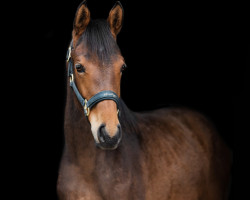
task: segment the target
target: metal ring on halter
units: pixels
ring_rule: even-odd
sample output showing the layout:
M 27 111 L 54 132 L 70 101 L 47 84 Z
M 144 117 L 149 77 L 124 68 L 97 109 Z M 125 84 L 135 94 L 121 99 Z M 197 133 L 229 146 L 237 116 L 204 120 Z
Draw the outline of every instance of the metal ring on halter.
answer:
M 87 117 L 88 117 L 90 113 L 90 109 L 91 108 L 87 107 L 87 100 L 85 99 L 84 112 Z

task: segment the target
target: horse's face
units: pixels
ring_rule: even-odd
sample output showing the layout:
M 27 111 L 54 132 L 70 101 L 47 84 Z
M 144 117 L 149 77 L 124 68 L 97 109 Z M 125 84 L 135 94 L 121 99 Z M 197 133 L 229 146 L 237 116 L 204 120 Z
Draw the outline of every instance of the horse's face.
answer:
M 96 94 L 101 91 L 110 90 L 114 92 L 120 97 L 120 82 L 123 68 L 125 64 L 122 56 L 118 54 L 119 55 L 113 55 L 113 57 L 109 63 L 103 63 L 95 56 L 88 56 L 88 50 L 84 48 L 84 44 L 80 44 L 75 50 L 73 55 L 75 75 L 75 80 L 79 91 L 84 98 L 89 99 Z M 100 147 L 107 148 L 116 148 L 121 138 L 121 129 L 120 124 L 118 118 L 118 111 L 117 106 L 115 102 L 111 100 L 104 100 L 95 105 L 91 110 L 88 118 L 90 122 L 91 126 L 92 133 L 94 137 L 95 141 Z
M 111 11 L 107 21 L 90 21 L 90 16 L 89 11 L 85 4 L 81 4 L 78 9 L 75 19 L 73 33 L 73 45 L 74 49 L 72 52 L 72 56 L 74 67 L 75 82 L 79 91 L 84 98 L 89 99 L 96 94 L 104 90 L 110 90 L 114 92 L 120 97 L 120 84 L 122 72 L 126 65 L 122 56 L 116 43 L 116 36 L 120 30 L 122 19 L 122 7 L 117 3 Z M 122 136 L 121 127 L 119 122 L 117 104 L 111 100 L 105 100 L 98 103 L 93 107 L 92 107 L 88 117 L 91 125 L 91 130 L 94 138 L 97 145 L 103 149 L 115 149 L 118 145 Z M 117 26 L 120 29 L 117 31 Z

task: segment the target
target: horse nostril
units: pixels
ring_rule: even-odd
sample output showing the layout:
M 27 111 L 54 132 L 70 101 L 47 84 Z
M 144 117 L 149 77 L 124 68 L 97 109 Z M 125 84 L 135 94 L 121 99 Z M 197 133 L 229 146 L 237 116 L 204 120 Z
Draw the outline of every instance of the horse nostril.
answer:
M 105 125 L 101 125 L 99 128 L 98 134 L 98 138 L 101 143 L 104 143 L 105 141 L 106 133 L 105 129 Z
M 118 125 L 117 126 L 118 130 L 117 134 L 118 138 L 121 138 L 122 134 L 121 128 L 120 124 Z

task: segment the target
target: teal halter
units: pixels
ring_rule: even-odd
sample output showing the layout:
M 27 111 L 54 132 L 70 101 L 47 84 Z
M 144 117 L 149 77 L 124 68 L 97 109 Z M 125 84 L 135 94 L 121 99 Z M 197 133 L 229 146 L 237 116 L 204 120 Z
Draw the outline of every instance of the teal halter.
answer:
M 72 45 L 72 43 L 68 49 L 67 55 L 68 69 L 68 77 L 70 77 L 70 85 L 73 90 L 74 91 L 77 98 L 83 107 L 85 116 L 88 117 L 90 112 L 90 110 L 93 106 L 102 101 L 107 100 L 112 100 L 116 102 L 117 106 L 118 109 L 119 107 L 119 98 L 115 92 L 109 90 L 105 90 L 98 93 L 93 96 L 88 100 L 82 97 L 82 96 L 77 88 L 77 87 L 74 81 L 74 77 L 73 72 L 74 72 L 73 67 L 73 61 L 71 55 L 71 50 L 73 49 Z M 118 115 L 119 113 L 119 108 L 118 110 Z

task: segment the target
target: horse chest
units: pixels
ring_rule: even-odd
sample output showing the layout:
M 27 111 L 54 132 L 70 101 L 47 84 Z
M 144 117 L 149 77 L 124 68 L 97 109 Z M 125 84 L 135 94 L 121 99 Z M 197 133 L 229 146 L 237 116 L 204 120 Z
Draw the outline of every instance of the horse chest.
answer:
M 119 156 L 116 158 L 106 154 L 107 155 L 102 156 L 97 159 L 97 163 L 99 162 L 103 164 L 97 164 L 98 168 L 95 169 L 96 179 L 96 183 L 98 186 L 99 190 L 106 199 L 131 199 L 135 198 L 138 193 L 141 193 L 140 188 L 137 184 L 142 181 L 138 180 L 141 178 L 140 173 L 133 164 L 130 159 L 123 159 L 127 156 Z
M 59 196 L 63 196 L 61 199 L 124 199 L 138 199 L 142 192 L 140 190 L 140 186 L 138 186 L 140 176 L 137 175 L 140 173 L 134 173 L 133 166 L 131 166 L 130 162 L 126 161 L 126 165 L 124 160 L 119 158 L 114 160 L 109 157 L 104 156 L 96 158 L 95 165 L 92 165 L 92 171 L 88 166 L 86 169 L 86 165 L 78 166 L 67 164 L 61 168 L 61 173 L 60 173 L 58 182 L 59 184 Z M 106 162 L 103 161 L 105 158 Z M 103 164 L 98 164 L 100 162 Z
M 105 168 L 99 169 L 96 173 L 98 178 L 97 179 L 98 184 L 100 185 L 100 189 L 104 192 L 107 193 L 104 191 L 114 191 L 112 192 L 121 191 L 128 191 L 132 181 L 132 176 L 131 172 L 122 168 L 114 169 L 116 168 L 109 168 L 103 167 Z

